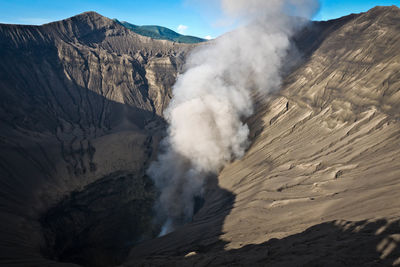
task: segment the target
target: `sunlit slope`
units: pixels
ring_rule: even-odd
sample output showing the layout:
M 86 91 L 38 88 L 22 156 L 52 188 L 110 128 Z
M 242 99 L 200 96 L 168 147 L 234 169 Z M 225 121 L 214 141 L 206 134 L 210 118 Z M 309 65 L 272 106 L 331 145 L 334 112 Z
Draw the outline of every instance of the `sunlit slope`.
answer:
M 342 24 L 328 35 L 304 63 L 286 79 L 280 95 L 267 102 L 260 99 L 259 112 L 249 121 L 255 137 L 253 143 L 244 158 L 235 162 L 223 170 L 219 177 L 219 186 L 236 194 L 234 207 L 224 223 L 222 239 L 231 241 L 228 246 L 235 248 L 247 243 L 259 243 L 274 237 L 283 237 L 300 231 L 312 225 L 337 219 L 358 220 L 396 217 L 400 216 L 400 28 L 400 10 L 396 7 L 375 9 L 346 21 L 320 23 L 316 26 L 330 32 L 335 23 Z M 302 43 L 303 47 L 313 43 Z
M 311 265 L 334 266 L 393 263 L 400 255 L 395 240 L 389 249 L 385 249 L 395 238 L 393 234 L 399 230 L 400 206 L 400 32 L 400 10 L 396 7 L 379 7 L 359 15 L 353 15 L 333 21 L 314 23 L 296 38 L 299 49 L 303 54 L 304 61 L 284 80 L 282 90 L 272 97 L 256 97 L 257 106 L 255 115 L 247 120 L 251 130 L 252 144 L 243 158 L 232 163 L 223 169 L 217 180 L 220 189 L 212 191 L 207 196 L 205 205 L 196 216 L 193 223 L 165 237 L 142 245 L 131 251 L 131 265 L 148 263 L 160 266 L 166 262 L 177 264 L 196 264 L 200 266 L 225 265 L 264 266 L 269 264 L 281 266 Z M 163 256 L 139 260 L 150 254 Z M 258 246 L 245 246 L 262 243 Z

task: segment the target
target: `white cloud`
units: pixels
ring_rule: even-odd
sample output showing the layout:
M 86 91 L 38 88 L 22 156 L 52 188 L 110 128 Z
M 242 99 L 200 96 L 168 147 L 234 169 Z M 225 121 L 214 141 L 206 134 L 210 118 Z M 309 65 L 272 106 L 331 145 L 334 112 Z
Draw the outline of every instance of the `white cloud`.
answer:
M 209 40 L 213 39 L 213 37 L 209 35 L 208 35 L 204 37 L 204 39 Z
M 51 22 L 52 20 L 44 18 L 37 18 L 31 17 L 33 18 L 19 18 L 17 23 L 33 25 L 40 25 Z
M 177 27 L 177 32 L 181 34 L 185 34 L 185 33 L 188 28 L 188 26 L 184 25 L 182 25 L 182 24 Z

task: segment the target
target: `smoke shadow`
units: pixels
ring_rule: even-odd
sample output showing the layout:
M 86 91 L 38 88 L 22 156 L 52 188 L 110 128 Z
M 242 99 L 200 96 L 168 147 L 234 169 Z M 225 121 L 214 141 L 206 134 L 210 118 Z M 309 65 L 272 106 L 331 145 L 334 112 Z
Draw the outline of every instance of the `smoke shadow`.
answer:
M 187 254 L 175 254 L 164 255 L 160 254 L 156 257 L 151 257 L 131 262 L 125 266 L 391 266 L 400 264 L 400 220 L 394 220 L 378 219 L 380 220 L 368 221 L 364 220 L 355 222 L 345 221 L 331 221 L 312 226 L 300 233 L 280 239 L 273 239 L 261 244 L 247 245 L 239 249 L 229 250 L 224 250 L 225 241 L 220 241 L 219 246 L 214 246 L 209 250 L 201 251 L 194 246 L 186 248 L 194 252 Z
M 184 255 L 189 252 L 194 250 L 198 251 L 207 252 L 213 250 L 219 250 L 223 244 L 219 238 L 223 233 L 223 223 L 227 215 L 229 215 L 235 201 L 234 194 L 218 186 L 217 176 L 207 178 L 205 186 L 205 192 L 203 196 L 204 202 L 202 206 L 194 216 L 192 222 L 184 225 L 175 231 L 164 236 L 151 240 L 139 244 L 131 250 L 129 258 L 137 259 L 150 256 L 161 257 L 164 255 Z

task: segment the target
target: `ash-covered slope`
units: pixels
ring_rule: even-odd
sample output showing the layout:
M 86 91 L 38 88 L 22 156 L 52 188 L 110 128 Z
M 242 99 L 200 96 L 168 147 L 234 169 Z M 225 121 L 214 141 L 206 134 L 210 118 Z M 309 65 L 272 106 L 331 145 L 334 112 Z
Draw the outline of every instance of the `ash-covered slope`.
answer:
M 0 25 L 0 202 L 0 265 L 42 266 L 53 263 L 43 258 L 95 266 L 106 266 L 118 264 L 133 243 L 154 236 L 151 220 L 152 207 L 155 194 L 151 181 L 143 175 L 159 138 L 158 134 L 164 123 L 160 115 L 170 99 L 170 91 L 185 56 L 192 46 L 148 38 L 136 34 L 115 22 L 91 11 L 65 20 L 39 26 Z
M 285 79 L 282 91 L 268 99 L 257 98 L 258 104 L 256 115 L 248 120 L 252 133 L 252 144 L 245 156 L 226 167 L 215 181 L 221 189 L 209 192 L 203 207 L 195 217 L 192 223 L 162 238 L 147 242 L 134 248 L 126 266 L 157 265 L 216 266 L 387 266 L 400 264 L 400 84 L 400 9 L 393 6 L 374 8 L 368 12 L 331 21 L 313 23 L 296 38 L 299 49 L 304 55 L 304 62 Z
M 159 229 L 151 223 L 153 202 L 156 196 L 152 183 L 143 173 L 153 158 L 164 122 L 160 116 L 170 97 L 170 89 L 187 53 L 193 46 L 152 39 L 137 35 L 114 22 L 95 13 L 87 13 L 62 21 L 40 26 L 0 25 L 0 199 L 0 266 L 73 266 L 72 262 L 87 266 L 111 266 L 120 264 L 131 249 L 130 255 L 122 266 L 186 265 L 191 266 L 229 265 L 256 266 L 320 266 L 391 265 L 400 263 L 400 167 L 399 89 L 400 85 L 400 10 L 396 7 L 379 7 L 368 12 L 331 21 L 313 23 L 295 39 L 305 61 L 286 77 L 281 91 L 268 99 L 257 97 L 257 113 L 248 120 L 251 131 L 252 144 L 245 156 L 226 167 L 218 177 L 210 178 L 205 195 L 205 202 L 191 223 L 164 237 L 150 240 Z

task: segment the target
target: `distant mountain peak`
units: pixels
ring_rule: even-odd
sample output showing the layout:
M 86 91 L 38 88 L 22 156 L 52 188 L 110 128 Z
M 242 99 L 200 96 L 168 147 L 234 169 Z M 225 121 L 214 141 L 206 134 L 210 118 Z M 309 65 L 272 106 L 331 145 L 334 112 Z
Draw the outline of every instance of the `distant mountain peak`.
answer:
M 115 25 L 115 22 L 111 19 L 100 14 L 94 11 L 87 11 L 65 19 L 53 22 L 44 25 L 48 25 L 61 24 L 66 25 L 71 23 L 79 27 L 85 27 L 89 26 L 90 29 L 100 29 L 106 27 L 110 27 L 111 25 Z
M 66 20 L 71 19 L 81 19 L 85 18 L 96 19 L 108 20 L 112 21 L 113 20 L 100 14 L 94 11 L 88 11 L 76 15 L 69 18 Z
M 168 28 L 160 26 L 154 25 L 145 25 L 141 26 L 129 23 L 125 21 L 120 21 L 114 18 L 114 21 L 128 29 L 140 35 L 150 37 L 154 39 L 166 40 L 174 42 L 183 43 L 200 43 L 208 40 L 202 38 L 191 36 L 186 35 L 182 35 Z

